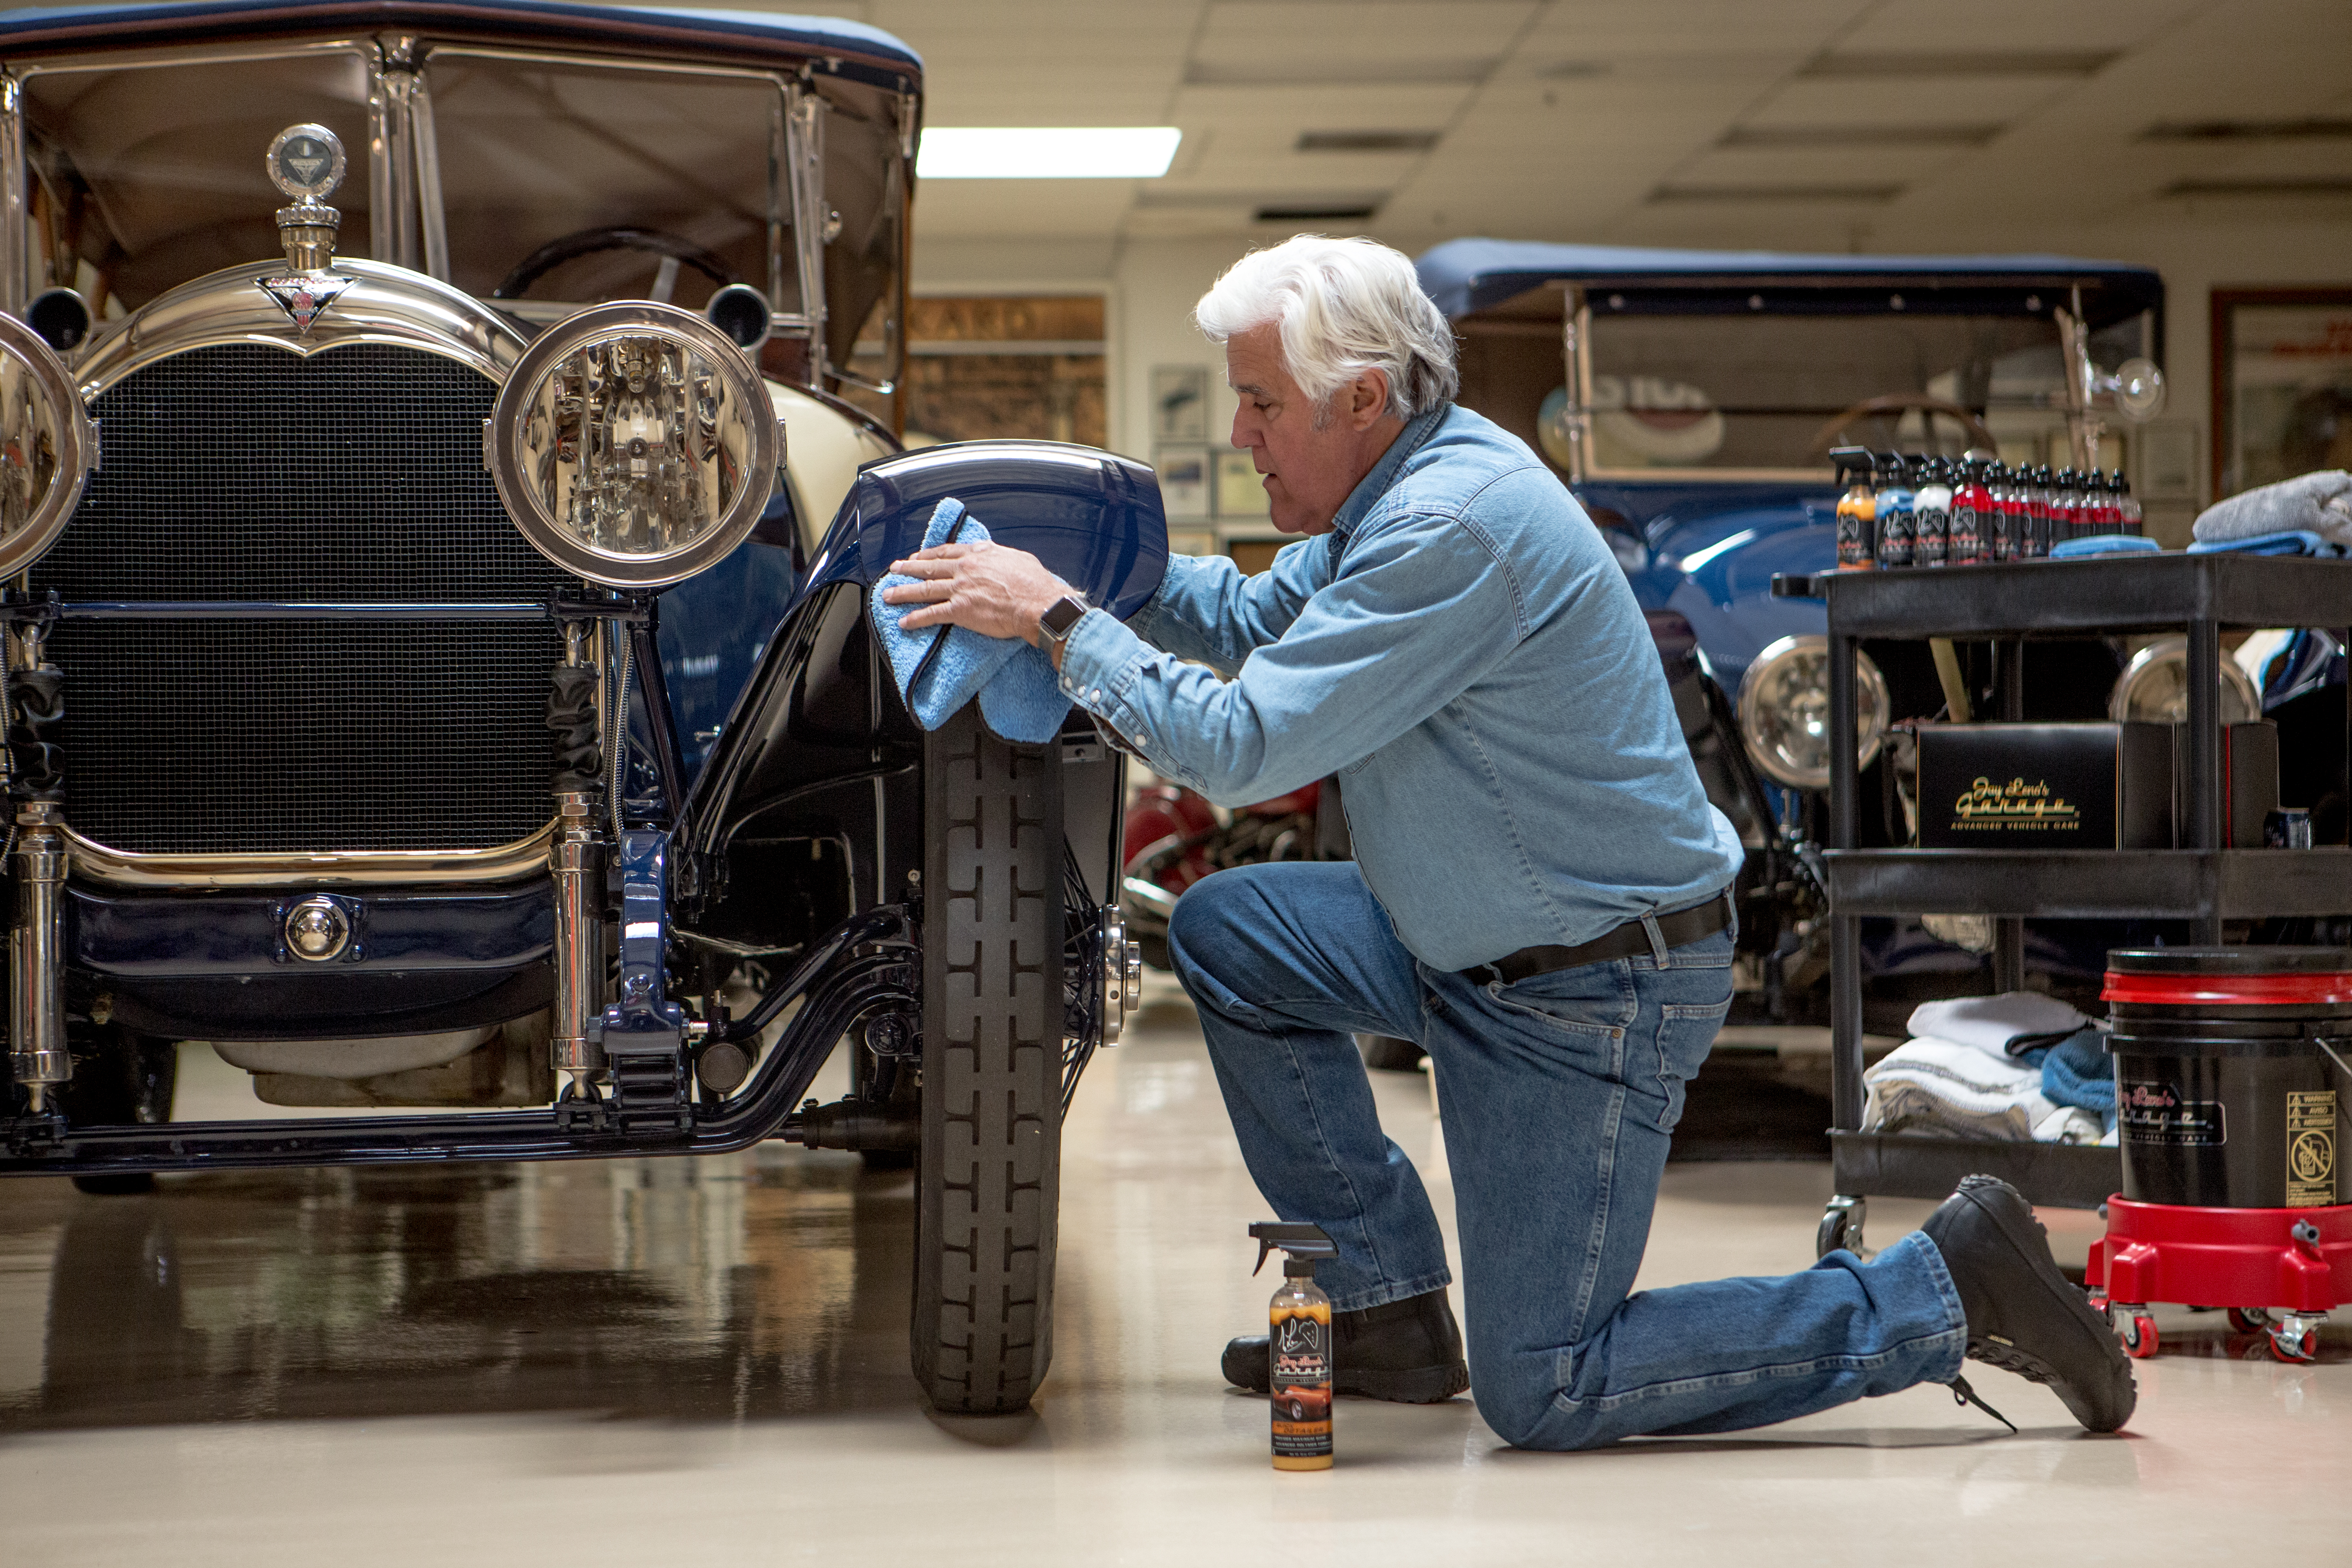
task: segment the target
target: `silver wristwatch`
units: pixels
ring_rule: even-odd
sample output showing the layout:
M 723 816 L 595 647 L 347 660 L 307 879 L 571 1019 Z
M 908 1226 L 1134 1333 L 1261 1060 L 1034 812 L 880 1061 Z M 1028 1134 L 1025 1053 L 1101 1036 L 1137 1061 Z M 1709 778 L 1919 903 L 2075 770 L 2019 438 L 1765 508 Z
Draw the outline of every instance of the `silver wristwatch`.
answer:
M 1064 644 L 1088 608 L 1084 600 L 1075 595 L 1066 594 L 1056 600 L 1041 614 L 1038 623 L 1041 633 L 1045 641 L 1056 646 Z

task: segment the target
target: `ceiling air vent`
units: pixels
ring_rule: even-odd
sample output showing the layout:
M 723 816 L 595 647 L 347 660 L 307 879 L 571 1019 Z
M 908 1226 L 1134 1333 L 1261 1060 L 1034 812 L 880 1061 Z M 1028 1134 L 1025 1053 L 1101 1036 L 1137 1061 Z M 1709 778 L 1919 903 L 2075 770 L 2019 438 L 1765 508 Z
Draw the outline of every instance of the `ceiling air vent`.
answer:
M 1367 130 L 1308 132 L 1300 134 L 1295 151 L 1301 153 L 1412 153 L 1431 151 L 1441 138 L 1437 131 Z

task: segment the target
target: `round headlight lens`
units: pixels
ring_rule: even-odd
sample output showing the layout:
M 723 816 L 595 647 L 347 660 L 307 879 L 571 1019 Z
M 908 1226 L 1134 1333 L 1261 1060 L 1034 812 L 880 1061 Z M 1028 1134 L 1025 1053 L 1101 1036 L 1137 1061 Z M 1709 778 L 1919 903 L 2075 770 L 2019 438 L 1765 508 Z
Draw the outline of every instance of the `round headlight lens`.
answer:
M 1783 637 L 1766 647 L 1748 668 L 1741 683 L 1738 711 L 1742 738 L 1751 758 L 1770 778 L 1789 787 L 1819 790 L 1829 787 L 1832 768 L 1828 639 L 1822 635 Z M 1867 767 L 1878 753 L 1889 722 L 1889 700 L 1885 682 L 1873 660 L 1857 650 L 1855 691 L 1857 767 Z
M 2187 721 L 2189 687 L 2186 636 L 2177 634 L 2157 637 L 2136 654 L 2110 692 L 2109 717 L 2116 721 L 2137 721 L 2179 724 Z M 2252 679 L 2234 660 L 2225 655 L 2219 662 L 2221 679 L 2220 707 L 2224 723 L 2249 722 L 2261 717 L 2260 696 Z
M 55 542 L 79 500 L 97 452 L 96 436 L 69 374 L 53 349 L 22 321 L 0 314 L 0 577 L 12 576 L 32 563 Z
M 586 308 L 547 330 L 517 362 L 495 406 L 491 434 L 493 474 L 501 500 L 529 542 L 556 563 L 595 582 L 620 587 L 652 587 L 680 581 L 719 561 L 749 536 L 773 490 L 781 446 L 778 418 L 756 367 L 724 333 L 691 311 L 648 302 L 625 302 Z

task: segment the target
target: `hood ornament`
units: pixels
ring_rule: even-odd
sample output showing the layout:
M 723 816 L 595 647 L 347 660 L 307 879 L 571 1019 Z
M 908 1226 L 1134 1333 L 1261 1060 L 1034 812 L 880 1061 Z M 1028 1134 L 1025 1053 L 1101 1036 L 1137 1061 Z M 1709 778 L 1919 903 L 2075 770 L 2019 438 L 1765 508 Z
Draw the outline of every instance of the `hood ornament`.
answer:
M 293 204 L 278 210 L 276 218 L 286 249 L 289 273 L 257 278 L 257 284 L 273 299 L 305 336 L 313 321 L 357 280 L 331 270 L 341 213 L 321 200 L 338 187 L 347 170 L 344 148 L 332 131 L 313 122 L 289 126 L 271 142 L 265 164 L 271 180 Z

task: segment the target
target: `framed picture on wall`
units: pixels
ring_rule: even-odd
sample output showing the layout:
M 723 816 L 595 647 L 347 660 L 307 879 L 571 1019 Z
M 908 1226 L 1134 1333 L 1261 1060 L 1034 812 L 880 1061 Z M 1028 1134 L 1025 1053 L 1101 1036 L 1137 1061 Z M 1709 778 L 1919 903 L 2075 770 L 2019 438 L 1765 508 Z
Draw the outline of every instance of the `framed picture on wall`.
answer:
M 1170 519 L 1204 519 L 1210 515 L 1211 474 L 1209 449 L 1204 446 L 1174 446 L 1160 447 L 1155 456 L 1155 467 L 1160 482 L 1165 512 Z
M 1209 372 L 1204 366 L 1155 366 L 1150 378 L 1154 444 L 1203 442 L 1207 439 Z
M 1227 450 L 1214 452 L 1214 512 L 1219 519 L 1263 518 L 1268 516 L 1270 509 L 1268 499 L 1250 452 Z
M 2352 288 L 2214 289 L 2211 294 L 2213 485 L 2216 496 L 2224 496 L 2317 469 L 2352 468 Z

